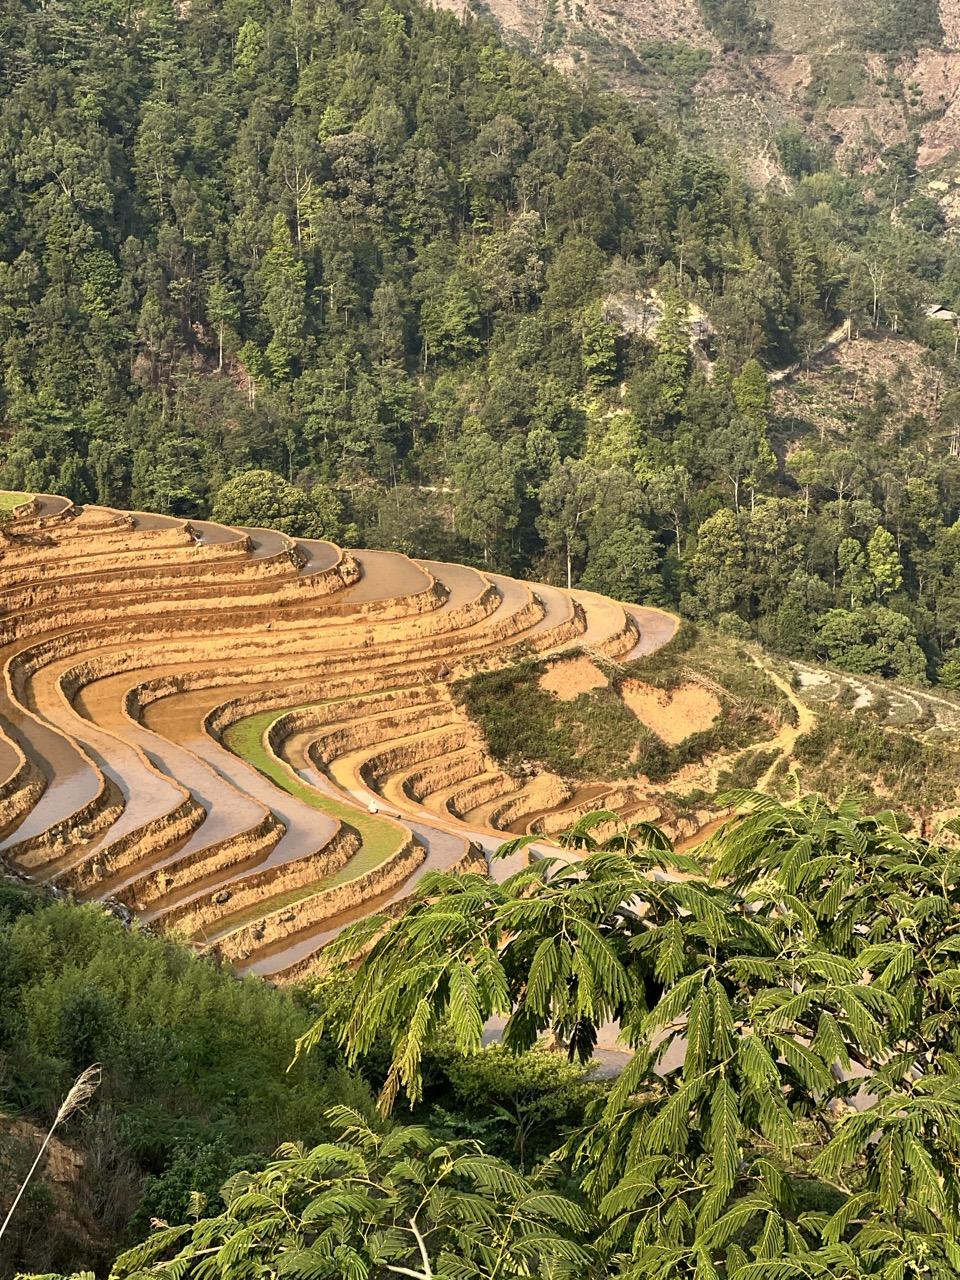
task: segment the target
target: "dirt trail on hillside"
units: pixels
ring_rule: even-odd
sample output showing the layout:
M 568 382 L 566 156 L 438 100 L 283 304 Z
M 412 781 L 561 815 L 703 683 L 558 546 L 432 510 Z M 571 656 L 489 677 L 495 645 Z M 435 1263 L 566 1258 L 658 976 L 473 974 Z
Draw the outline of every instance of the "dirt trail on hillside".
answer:
M 751 659 L 781 691 L 789 699 L 796 712 L 798 722 L 794 725 L 785 723 L 774 739 L 767 743 L 759 744 L 756 749 L 766 751 L 777 748 L 782 758 L 791 759 L 797 740 L 816 725 L 816 716 L 809 706 L 801 700 L 790 683 L 774 671 L 755 655 L 751 654 Z M 756 790 L 764 791 L 769 785 L 780 763 L 779 757 L 766 772 L 757 784 Z

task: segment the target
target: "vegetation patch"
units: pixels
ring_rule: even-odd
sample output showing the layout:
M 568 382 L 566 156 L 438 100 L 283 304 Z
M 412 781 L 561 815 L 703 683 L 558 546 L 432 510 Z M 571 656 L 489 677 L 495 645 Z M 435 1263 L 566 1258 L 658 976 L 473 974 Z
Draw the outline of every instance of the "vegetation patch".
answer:
M 246 718 L 229 727 L 223 734 L 224 745 L 295 798 L 335 818 L 359 832 L 362 842 L 359 852 L 337 872 L 315 885 L 284 899 L 284 906 L 305 896 L 317 889 L 333 887 L 353 879 L 380 865 L 398 849 L 403 835 L 396 826 L 355 806 L 323 794 L 300 779 L 267 750 L 263 742 L 263 735 L 273 722 L 291 711 L 309 709 L 306 705 L 262 712 Z
M 773 724 L 791 716 L 791 705 L 735 642 L 687 627 L 659 652 L 622 667 L 605 666 L 609 687 L 581 692 L 564 703 L 541 687 L 547 663 L 533 659 L 499 671 L 485 672 L 457 684 L 455 692 L 484 735 L 491 754 L 508 768 L 529 762 L 573 780 L 633 778 L 644 775 L 656 782 L 667 779 L 683 766 L 722 750 L 734 750 L 771 736 Z M 670 700 L 693 684 L 717 706 L 716 716 L 707 726 L 697 726 L 680 741 L 668 743 L 630 709 L 623 697 L 642 685 L 654 699 Z
M 754 0 L 700 0 L 705 22 L 727 48 L 752 53 L 765 51 L 769 47 L 770 35 L 769 24 L 759 16 Z
M 180 944 L 120 924 L 95 907 L 53 901 L 45 893 L 0 883 L 0 1112 L 50 1118 L 78 1073 L 94 1061 L 103 1065 L 103 1082 L 94 1109 L 64 1130 L 65 1139 L 85 1160 L 80 1220 L 94 1219 L 110 1241 L 129 1242 L 147 1231 L 151 1215 L 176 1219 L 187 1212 L 192 1189 L 214 1197 L 222 1181 L 239 1167 L 257 1167 L 279 1141 L 304 1137 L 316 1142 L 327 1134 L 323 1111 L 338 1100 L 363 1104 L 364 1096 L 324 1053 L 289 1068 L 295 1041 L 311 1023 L 311 1008 L 301 994 L 276 991 L 255 980 L 238 981 L 232 971 L 201 959 Z M 27 1256 L 37 1268 L 68 1267 L 79 1242 L 53 1228 L 40 1210 L 53 1204 L 54 1188 L 44 1179 L 0 1246 L 0 1275 L 11 1276 Z M 82 1243 L 89 1266 L 104 1260 Z M 0 1180 L 0 1203 L 7 1205 L 9 1184 Z M 44 1231 L 30 1230 L 31 1220 L 48 1222 Z M 0 1121 L 0 1147 L 5 1148 L 7 1125 Z
M 801 767 L 803 787 L 813 788 L 830 798 L 837 799 L 846 791 L 860 793 L 872 808 L 895 807 L 913 813 L 929 813 L 955 805 L 960 784 L 960 752 L 941 743 L 933 745 L 884 724 L 875 707 L 852 713 L 835 710 L 819 712 L 816 726 L 798 739 L 793 752 Z
M 854 52 L 823 54 L 813 60 L 811 81 L 806 92 L 810 106 L 830 109 L 849 105 L 861 99 L 870 83 L 862 54 Z
M 0 514 L 12 512 L 16 507 L 30 500 L 31 494 L 23 492 L 5 490 L 0 492 Z
M 663 746 L 627 709 L 614 689 L 609 687 L 578 694 L 573 700 L 562 702 L 540 686 L 547 664 L 531 659 L 515 666 L 480 674 L 460 683 L 455 690 L 472 719 L 480 726 L 492 756 L 510 768 L 529 761 L 564 776 L 576 779 L 632 776 L 642 771 L 640 763 L 658 770 L 663 769 Z
M 352 1072 L 330 1035 L 315 1040 L 312 1051 L 292 1064 L 297 1041 L 322 1013 L 341 1005 L 348 988 L 341 975 L 318 991 L 272 987 L 256 978 L 238 980 L 232 971 L 172 940 L 124 926 L 97 907 L 54 900 L 49 892 L 0 880 L 0 1201 L 5 1213 L 62 1098 L 81 1069 L 96 1060 L 102 1064 L 103 1078 L 88 1110 L 65 1123 L 0 1242 L 0 1276 L 31 1272 L 67 1275 L 90 1268 L 105 1277 L 118 1250 L 159 1234 L 150 1221 L 173 1224 L 222 1209 L 221 1187 L 241 1169 L 256 1175 L 280 1142 L 321 1143 L 334 1136 L 327 1110 L 340 1105 L 372 1118 L 374 1090 L 383 1082 L 385 1055 L 378 1044 Z M 601 1097 L 606 1086 L 586 1080 L 585 1069 L 562 1056 L 536 1051 L 517 1057 L 499 1050 L 463 1060 L 445 1034 L 434 1039 L 426 1066 L 425 1096 L 414 1117 L 448 1141 L 482 1138 L 489 1149 L 521 1168 L 540 1162 L 567 1133 L 582 1124 L 586 1106 Z
M 682 40 L 653 40 L 641 42 L 636 49 L 643 70 L 649 68 L 657 74 L 669 80 L 681 96 L 687 95 L 696 83 L 710 68 L 712 60 L 709 51 Z

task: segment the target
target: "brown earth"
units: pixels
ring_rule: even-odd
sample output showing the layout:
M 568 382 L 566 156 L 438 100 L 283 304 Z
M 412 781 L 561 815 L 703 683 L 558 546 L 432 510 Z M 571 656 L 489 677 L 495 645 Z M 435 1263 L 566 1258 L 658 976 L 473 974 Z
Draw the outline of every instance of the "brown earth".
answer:
M 588 693 L 597 689 L 607 687 L 608 679 L 596 665 L 586 657 L 577 657 L 565 661 L 553 664 L 541 676 L 538 682 L 540 688 L 552 694 L 563 702 L 571 702 L 584 693 Z
M 52 1261 L 59 1247 L 68 1242 L 71 1252 L 79 1245 L 85 1256 L 92 1259 L 100 1255 L 110 1243 L 95 1219 L 84 1184 L 85 1161 L 82 1155 L 55 1135 L 50 1141 L 33 1183 L 45 1186 L 51 1198 L 50 1212 L 45 1217 L 42 1233 L 25 1244 L 30 1254 L 44 1265 Z M 26 1120 L 0 1115 L 0 1216 L 4 1213 L 46 1136 L 44 1130 Z M 16 1217 L 11 1224 L 15 1234 L 18 1226 Z
M 774 143 L 783 127 L 798 127 L 816 143 L 832 148 L 842 164 L 868 172 L 876 166 L 884 149 L 908 138 L 920 112 L 933 117 L 921 120 L 920 168 L 939 165 L 960 148 L 960 107 L 957 103 L 957 61 L 960 50 L 960 0 L 939 0 L 943 40 L 940 48 L 918 50 L 888 72 L 884 56 L 857 52 L 864 19 L 862 0 L 756 0 L 757 16 L 768 24 L 770 50 L 752 55 L 724 49 L 706 23 L 698 0 L 594 0 L 589 4 L 555 6 L 550 0 L 485 0 L 480 9 L 510 38 L 522 41 L 569 76 L 597 75 L 611 87 L 654 104 L 668 120 L 698 143 L 735 159 L 747 178 L 758 185 L 787 184 Z M 859 60 L 866 74 L 854 87 L 852 102 L 831 106 L 809 92 L 817 64 L 829 55 Z M 679 89 L 651 49 L 700 50 L 710 61 L 690 88 Z M 471 8 L 464 0 L 437 0 L 463 20 Z
M 822 438 L 832 436 L 842 439 L 847 433 L 850 404 L 865 406 L 871 403 L 881 383 L 893 409 L 885 415 L 885 429 L 893 439 L 908 417 L 918 412 L 934 420 L 939 410 L 943 379 L 928 361 L 926 350 L 913 340 L 890 334 L 864 334 L 847 341 L 839 341 L 814 361 L 810 369 L 797 370 L 791 377 L 774 382 L 774 402 L 776 417 L 789 425 L 792 420 L 818 432 Z
M 78 510 L 65 501 L 44 496 L 18 510 L 0 545 L 0 857 L 26 874 L 55 882 L 87 898 L 117 897 L 160 927 L 178 929 L 256 972 L 279 978 L 309 970 L 316 952 L 357 912 L 403 901 L 425 870 L 475 867 L 479 854 L 460 815 L 481 805 L 498 804 L 521 788 L 491 762 L 477 732 L 450 698 L 449 683 L 475 670 L 514 662 L 522 653 L 559 654 L 575 646 L 608 661 L 663 644 L 676 627 L 671 617 L 583 592 L 530 584 L 460 566 L 415 562 L 389 552 L 350 552 L 273 533 L 90 507 Z M 220 741 L 230 724 L 267 712 L 262 773 Z M 483 839 L 496 843 L 496 827 L 480 824 Z
M 715 693 L 698 684 L 690 683 L 668 691 L 659 689 L 634 679 L 627 679 L 620 686 L 621 699 L 634 715 L 667 744 L 676 745 L 695 733 L 704 731 L 713 725 L 721 713 L 722 707 Z

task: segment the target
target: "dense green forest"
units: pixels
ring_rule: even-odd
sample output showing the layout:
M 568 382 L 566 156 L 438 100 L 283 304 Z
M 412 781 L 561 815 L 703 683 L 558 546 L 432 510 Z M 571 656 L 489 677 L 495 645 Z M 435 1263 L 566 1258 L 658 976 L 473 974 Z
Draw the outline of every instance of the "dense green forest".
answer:
M 793 190 L 750 191 L 734 169 L 680 144 L 649 110 L 561 75 L 504 46 L 488 26 L 399 0 L 375 8 L 326 0 L 151 0 L 133 9 L 123 0 L 3 0 L 0 57 L 0 485 L 175 513 L 281 519 L 293 530 L 469 561 L 667 603 L 778 647 L 874 673 L 959 681 L 960 385 L 952 328 L 926 320 L 924 302 L 960 300 L 960 256 L 935 204 L 915 190 L 912 146 L 894 147 L 868 179 L 840 173 L 792 140 Z M 827 334 L 848 319 L 854 332 L 895 330 L 914 339 L 938 385 L 935 408 L 914 413 L 880 380 L 848 404 L 839 433 L 777 414 L 765 372 L 812 359 Z M 711 20 L 743 26 L 751 6 L 710 5 Z M 644 334 L 634 316 L 654 299 L 660 322 Z

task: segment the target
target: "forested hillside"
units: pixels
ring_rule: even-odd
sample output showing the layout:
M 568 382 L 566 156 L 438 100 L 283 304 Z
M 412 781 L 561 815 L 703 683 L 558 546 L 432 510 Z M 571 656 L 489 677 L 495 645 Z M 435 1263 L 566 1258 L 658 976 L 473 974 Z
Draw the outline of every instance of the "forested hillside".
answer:
M 868 178 L 816 167 L 800 147 L 791 194 L 757 192 L 719 162 L 682 146 L 648 109 L 572 81 L 503 46 L 491 27 L 397 0 L 372 8 L 307 0 L 152 0 L 135 10 L 119 0 L 3 0 L 0 57 L 0 352 L 3 486 L 185 514 L 218 514 L 573 581 L 634 599 L 677 603 L 693 616 L 861 671 L 959 682 L 960 390 L 952 324 L 927 320 L 924 305 L 960 292 L 960 256 L 935 207 L 915 189 L 909 149 L 894 150 Z M 821 344 L 847 321 L 868 347 L 894 330 L 892 373 L 852 377 Z M 789 405 L 765 375 L 799 361 Z M 818 417 L 810 400 L 838 393 L 841 413 Z M 255 467 L 283 478 L 233 478 Z

